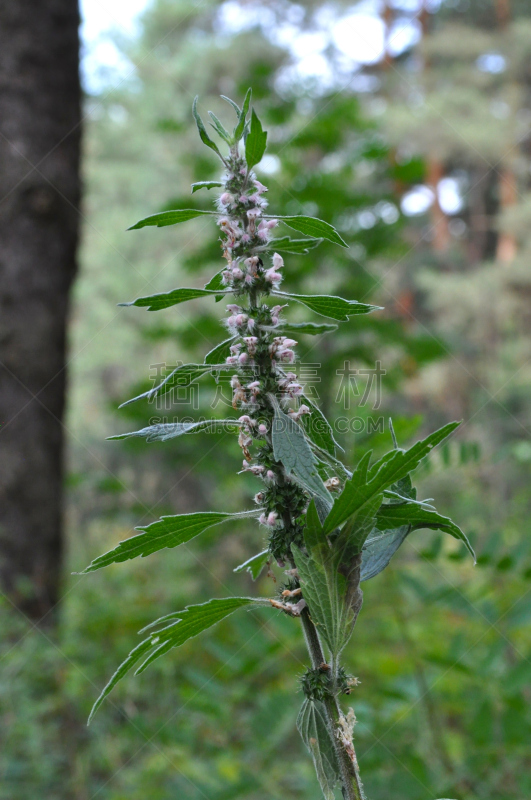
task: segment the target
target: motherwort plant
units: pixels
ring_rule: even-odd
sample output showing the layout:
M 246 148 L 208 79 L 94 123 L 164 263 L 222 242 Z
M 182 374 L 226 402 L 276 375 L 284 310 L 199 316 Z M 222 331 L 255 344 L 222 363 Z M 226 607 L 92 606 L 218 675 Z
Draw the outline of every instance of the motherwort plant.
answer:
M 238 119 L 231 134 L 211 112 L 213 128 L 229 149 L 224 155 L 208 134 L 194 103 L 193 112 L 202 141 L 220 157 L 225 170 L 221 180 L 193 184 L 192 190 L 219 188 L 216 212 L 192 209 L 164 211 L 141 220 L 131 229 L 172 225 L 203 215 L 212 215 L 219 228 L 224 266 L 203 289 L 182 288 L 125 303 L 158 311 L 197 297 L 227 298 L 227 338 L 207 354 L 203 364 L 180 365 L 157 387 L 141 396 L 151 399 L 198 380 L 201 376 L 229 371 L 235 414 L 232 419 L 158 424 L 114 438 L 145 437 L 147 441 L 162 441 L 189 433 L 230 428 L 236 430 L 243 456 L 242 469 L 256 477 L 255 508 L 235 514 L 211 511 L 163 517 L 88 565 L 86 572 L 184 543 L 211 527 L 238 517 L 257 518 L 257 541 L 267 537 L 267 548 L 241 566 L 256 578 L 264 566 L 275 561 L 286 577 L 275 598 L 236 597 L 210 600 L 167 615 L 148 626 L 146 637 L 129 655 L 107 684 L 94 706 L 91 717 L 118 681 L 132 668 L 142 673 L 153 661 L 239 609 L 265 605 L 293 618 L 293 625 L 301 625 L 312 664 L 300 681 L 305 698 L 296 724 L 313 759 L 324 797 L 331 799 L 338 784 L 347 800 L 364 798 L 353 741 L 354 711 L 342 712 L 340 695 L 349 695 L 356 682 L 341 666 L 341 655 L 350 638 L 363 602 L 360 584 L 380 573 L 409 534 L 417 528 L 439 529 L 461 540 L 473 555 L 472 547 L 459 527 L 416 496 L 410 475 L 432 448 L 452 433 L 459 423 L 451 423 L 406 450 L 399 448 L 393 434 L 394 448 L 374 463 L 369 452 L 351 470 L 336 458 L 336 445 L 331 426 L 305 392 L 295 373 L 297 334 L 332 332 L 337 324 L 288 322 L 285 314 L 290 300 L 305 306 L 316 314 L 337 322 L 376 310 L 373 306 L 333 296 L 295 295 L 280 289 L 285 269 L 283 253 L 306 253 L 325 239 L 345 248 L 346 244 L 331 224 L 306 216 L 279 216 L 269 213 L 265 187 L 252 171 L 265 153 L 267 135 L 253 109 L 249 118 L 250 89 L 241 108 L 227 98 Z M 275 237 L 278 226 L 285 225 L 305 238 Z

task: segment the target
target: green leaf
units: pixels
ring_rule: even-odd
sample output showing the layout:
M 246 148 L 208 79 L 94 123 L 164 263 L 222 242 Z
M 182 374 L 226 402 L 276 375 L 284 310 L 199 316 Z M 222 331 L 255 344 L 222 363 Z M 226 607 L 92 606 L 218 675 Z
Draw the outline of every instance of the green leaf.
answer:
M 253 108 L 251 119 L 251 127 L 245 143 L 245 155 L 248 171 L 262 160 L 266 147 L 267 137 L 267 133 L 263 131 L 261 124 Z
M 142 672 L 149 664 L 169 650 L 178 646 L 216 624 L 231 614 L 236 610 L 245 606 L 259 605 L 262 601 L 251 598 L 227 598 L 225 599 L 213 599 L 203 604 L 189 606 L 182 611 L 170 616 L 179 617 L 176 621 L 159 631 L 151 634 L 129 654 L 128 658 L 123 662 L 102 691 L 93 707 L 88 720 L 89 725 L 103 701 L 117 684 L 136 664 L 147 656 L 146 660 L 137 669 L 135 674 Z
M 395 503 L 388 505 L 382 505 L 378 512 L 376 520 L 376 527 L 379 532 L 394 530 L 404 525 L 408 525 L 411 531 L 426 528 L 424 529 L 440 530 L 463 542 L 475 560 L 475 553 L 466 535 L 450 518 L 440 515 L 434 510 L 429 509 L 417 503 Z
M 315 546 L 319 534 L 305 534 L 305 542 L 309 551 L 308 555 L 293 544 L 291 548 L 297 569 L 304 598 L 307 604 L 311 618 L 321 638 L 326 644 L 334 661 L 338 658 L 351 636 L 356 617 L 354 612 L 347 602 L 348 587 L 346 578 L 339 573 L 340 555 L 331 549 L 326 542 Z M 310 548 L 310 541 L 314 545 Z M 318 519 L 316 511 L 314 516 Z
M 238 337 L 238 334 L 224 341 L 219 344 L 207 353 L 205 357 L 205 364 L 217 365 L 224 363 L 226 358 L 230 355 L 230 347 Z
M 177 367 L 157 386 L 137 396 L 122 403 L 118 408 L 122 408 L 141 399 L 147 399 L 150 401 L 162 396 L 176 388 L 181 389 L 186 388 L 204 375 L 213 371 L 213 365 L 207 364 L 198 365 L 196 364 L 184 364 Z M 220 369 L 225 367 L 225 365 L 215 365 Z
M 303 703 L 297 719 L 297 728 L 312 757 L 318 780 L 326 800 L 335 800 L 334 788 L 341 778 L 335 747 L 327 723 L 325 708 L 323 703 L 306 699 Z
M 265 550 L 260 553 L 252 557 L 237 567 L 233 571 L 237 573 L 248 571 L 251 575 L 254 581 L 257 579 L 268 561 L 270 555 L 268 550 Z
M 223 187 L 223 183 L 219 181 L 199 181 L 201 182 L 196 182 L 191 185 L 192 190 L 192 194 L 198 191 L 203 188 L 209 189 Z
M 242 109 L 239 113 L 239 119 L 237 125 L 234 130 L 234 141 L 237 142 L 240 140 L 243 134 L 246 122 L 246 118 L 248 113 L 252 95 L 252 90 L 249 88 L 246 94 L 243 105 Z
M 365 581 L 374 577 L 386 568 L 392 557 L 399 548 L 409 534 L 411 529 L 407 524 L 397 529 L 385 534 L 378 534 L 376 529 L 366 540 L 362 552 L 362 557 L 360 581 Z
M 302 396 L 301 399 L 311 410 L 311 414 L 305 414 L 301 416 L 301 423 L 309 439 L 320 448 L 335 456 L 336 447 L 343 449 L 337 443 L 334 438 L 332 427 L 324 415 L 316 404 L 306 396 Z
M 274 408 L 274 416 L 271 431 L 271 436 L 274 454 L 274 458 L 282 463 L 288 475 L 291 475 L 311 493 L 328 499 L 332 498 L 323 483 L 316 468 L 316 460 L 301 428 L 293 419 L 282 411 L 276 399 L 270 394 L 270 398 Z
M 333 226 L 326 222 L 313 217 L 303 216 L 279 216 L 274 218 L 279 220 L 298 232 L 316 239 L 325 239 L 346 248 L 349 247 Z
M 323 238 L 291 239 L 289 236 L 270 240 L 266 249 L 272 249 L 275 251 L 285 252 L 293 254 L 306 254 L 323 242 Z
M 333 296 L 299 295 L 274 290 L 272 294 L 282 298 L 294 300 L 303 304 L 311 310 L 322 316 L 341 321 L 346 321 L 350 316 L 369 313 L 376 310 L 380 310 L 381 307 L 362 303 L 352 300 L 346 300 L 342 298 Z
M 192 111 L 194 118 L 196 122 L 200 137 L 203 143 L 214 151 L 224 163 L 226 163 L 216 144 L 209 137 L 203 122 L 197 110 L 198 95 L 196 96 L 193 102 Z
M 367 471 L 371 453 L 367 453 L 358 465 L 350 480 L 346 482 L 343 492 L 335 501 L 332 509 L 326 520 L 325 529 L 327 533 L 331 532 L 353 515 L 363 514 L 365 505 L 371 503 L 374 497 L 378 495 L 401 479 L 406 477 L 434 447 L 442 441 L 456 429 L 460 423 L 453 422 L 436 431 L 406 451 L 402 450 L 394 450 L 384 456 Z
M 188 288 L 180 288 L 167 293 L 160 293 L 146 297 L 142 297 L 127 303 L 119 303 L 120 306 L 128 307 L 132 306 L 143 307 L 147 307 L 149 311 L 155 311 L 167 308 L 187 301 L 206 296 L 218 295 L 221 290 L 198 289 Z M 230 293 L 230 290 L 224 289 L 223 294 Z
M 241 111 L 240 107 L 230 98 L 226 96 L 222 95 L 220 95 L 221 99 L 223 99 L 231 105 L 235 111 L 239 119 L 241 112 Z
M 121 542 L 112 550 L 96 558 L 81 574 L 93 572 L 114 563 L 124 562 L 138 557 L 145 557 L 166 548 L 173 548 L 194 538 L 204 531 L 229 519 L 233 521 L 256 516 L 260 511 L 254 510 L 239 513 L 209 512 L 198 512 L 174 516 L 165 516 L 155 522 L 143 527 L 135 528 L 143 532 Z
M 354 558 L 360 554 L 366 541 L 374 529 L 376 522 L 376 516 L 383 499 L 383 492 L 375 495 L 364 503 L 360 509 L 349 517 L 339 534 L 334 542 L 334 546 L 340 557 L 342 564 L 352 564 Z
M 183 422 L 155 424 L 137 431 L 107 437 L 107 440 L 121 440 L 134 437 L 145 438 L 147 442 L 166 441 L 180 436 L 184 434 L 208 431 L 217 433 L 221 430 L 227 430 L 237 431 L 242 426 L 236 419 L 211 419 L 194 422 Z
M 149 226 L 163 227 L 173 225 L 193 219 L 200 216 L 207 215 L 211 216 L 213 212 L 195 209 L 175 209 L 153 214 L 141 220 L 126 230 L 134 230 Z
M 230 147 L 232 143 L 232 140 L 229 133 L 224 127 L 221 122 L 213 112 L 209 111 L 208 113 L 213 121 L 212 127 L 215 129 L 218 134 Z
M 225 293 L 226 288 L 223 283 L 222 279 L 222 275 L 226 268 L 224 268 L 217 273 L 216 273 L 204 287 L 207 290 L 217 290 Z M 222 298 L 223 294 L 216 297 L 216 301 Z
M 300 323 L 282 323 L 277 329 L 283 334 L 295 334 L 316 335 L 320 335 L 337 330 L 338 326 L 333 324 L 327 324 L 325 323 L 319 324 L 308 322 L 304 322 Z

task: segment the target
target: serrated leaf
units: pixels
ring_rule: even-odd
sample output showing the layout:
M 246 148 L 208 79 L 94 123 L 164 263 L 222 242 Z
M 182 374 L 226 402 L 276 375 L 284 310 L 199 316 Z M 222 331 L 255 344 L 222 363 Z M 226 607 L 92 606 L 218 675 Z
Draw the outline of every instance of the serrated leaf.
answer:
M 306 396 L 303 395 L 300 400 L 310 408 L 311 414 L 304 414 L 301 418 L 301 423 L 309 439 L 320 448 L 335 456 L 336 447 L 341 449 L 335 440 L 332 428 L 330 424 L 318 406 Z
M 302 234 L 309 236 L 315 239 L 325 239 L 348 249 L 347 243 L 342 238 L 334 227 L 328 223 L 319 219 L 307 216 L 279 216 L 274 219 L 278 219 L 288 226 Z
M 122 408 L 141 399 L 145 399 L 151 401 L 162 396 L 176 388 L 181 389 L 186 388 L 194 382 L 204 375 L 213 371 L 213 365 L 201 364 L 203 365 L 191 364 L 184 364 L 177 367 L 157 386 L 141 394 L 122 403 L 118 408 Z M 223 369 L 226 365 L 215 365 L 219 369 Z
M 378 512 L 376 519 L 376 527 L 379 532 L 394 530 L 404 525 L 408 525 L 411 531 L 426 528 L 424 529 L 440 530 L 463 542 L 475 561 L 475 553 L 467 536 L 450 518 L 440 515 L 434 510 L 426 508 L 419 504 L 406 502 L 387 505 L 382 505 Z
M 260 553 L 252 557 L 237 567 L 233 571 L 236 573 L 240 573 L 245 571 L 249 572 L 254 580 L 258 578 L 264 567 L 267 563 L 270 557 L 269 551 L 265 550 Z
M 205 215 L 212 216 L 213 212 L 195 209 L 175 209 L 153 214 L 139 221 L 126 230 L 135 230 L 150 226 L 162 227 L 174 225 L 180 223 Z
M 107 440 L 121 440 L 134 437 L 145 438 L 147 442 L 166 441 L 180 436 L 186 434 L 203 432 L 207 431 L 212 432 L 217 432 L 221 430 L 230 430 L 237 431 L 242 426 L 236 419 L 211 419 L 194 422 L 187 422 L 165 423 L 155 424 L 136 431 L 107 437 Z
M 200 181 L 192 184 L 191 185 L 192 190 L 192 194 L 198 191 L 203 188 L 205 188 L 209 190 L 213 188 L 218 188 L 223 187 L 223 183 L 219 181 Z
M 352 300 L 346 300 L 342 298 L 333 296 L 304 295 L 300 295 L 278 291 L 275 290 L 271 293 L 276 296 L 302 303 L 307 307 L 322 316 L 342 321 L 347 321 L 350 316 L 369 313 L 376 310 L 380 310 L 380 307 L 362 303 Z
M 320 324 L 308 322 L 303 322 L 299 323 L 283 323 L 277 327 L 282 334 L 291 334 L 322 335 L 337 330 L 338 326 L 334 324 L 330 324 L 322 323 Z
M 148 525 L 135 529 L 143 532 L 121 542 L 113 549 L 95 559 L 91 563 L 81 574 L 93 572 L 114 563 L 124 562 L 138 557 L 144 557 L 164 549 L 177 547 L 181 544 L 189 541 L 206 530 L 228 520 L 236 521 L 244 518 L 256 517 L 259 512 L 254 510 L 239 513 L 211 512 L 201 512 L 172 516 L 166 516 Z
M 250 130 L 245 142 L 245 159 L 249 170 L 261 161 L 266 148 L 267 138 L 267 133 L 263 131 L 261 123 L 253 109 L 251 116 L 251 123 Z
M 384 492 L 386 496 L 396 497 L 403 502 L 394 501 L 389 504 L 382 505 L 377 514 L 373 531 L 366 541 L 362 552 L 361 581 L 366 581 L 376 576 L 386 568 L 393 556 L 412 531 L 424 527 L 442 530 L 463 541 L 475 560 L 475 554 L 465 534 L 449 519 L 440 515 L 433 509 L 416 500 L 417 493 L 408 474 L 392 485 L 391 492 Z M 390 427 L 395 448 L 399 450 L 391 423 Z
M 320 702 L 306 699 L 303 703 L 297 719 L 297 728 L 312 757 L 316 771 L 317 777 L 326 800 L 335 800 L 334 788 L 340 780 L 340 771 L 335 748 L 328 726 L 324 705 Z
M 214 151 L 224 163 L 226 163 L 216 144 L 209 137 L 203 122 L 197 110 L 198 95 L 196 96 L 193 102 L 192 111 L 199 133 L 201 139 L 203 143 Z
M 319 547 L 313 547 L 311 553 L 307 555 L 294 545 L 291 547 L 304 597 L 312 620 L 316 627 L 320 637 L 326 643 L 334 662 L 350 639 L 356 616 L 346 601 L 348 587 L 345 577 L 338 572 L 340 561 L 338 554 L 334 552 L 326 544 Z
M 332 509 L 326 520 L 325 527 L 326 532 L 330 533 L 353 515 L 363 513 L 365 505 L 372 502 L 373 498 L 409 474 L 432 449 L 454 431 L 460 423 L 450 423 L 414 445 L 408 450 L 394 450 L 384 456 L 368 470 L 370 454 L 366 454 L 354 472 L 351 479 L 347 481 L 342 493 L 335 501 Z
M 275 398 L 270 396 L 274 409 L 274 416 L 271 431 L 271 436 L 275 460 L 282 463 L 288 475 L 292 475 L 300 483 L 312 494 L 331 499 L 330 494 L 324 485 L 316 468 L 316 460 L 301 428 L 293 419 L 283 412 Z
M 178 616 L 176 621 L 159 631 L 151 634 L 129 654 L 128 658 L 123 662 L 104 688 L 93 707 L 88 720 L 89 725 L 103 701 L 122 678 L 140 661 L 147 656 L 142 665 L 137 669 L 136 674 L 140 673 L 147 665 L 170 649 L 177 647 L 214 625 L 240 608 L 262 602 L 251 598 L 227 598 L 225 599 L 213 599 L 203 604 L 190 606 L 175 615 L 168 615 L 173 617 Z M 166 617 L 157 622 L 162 622 Z
M 293 254 L 306 254 L 323 242 L 323 238 L 292 239 L 288 236 L 269 240 L 268 249 L 273 249 L 274 251 L 285 252 Z
M 164 309 L 184 302 L 202 297 L 216 295 L 220 294 L 221 290 L 181 288 L 167 293 L 160 293 L 146 297 L 142 297 L 130 302 L 118 304 L 121 306 L 128 307 L 132 306 L 141 307 L 147 307 L 148 311 L 155 311 Z M 225 289 L 221 291 L 224 294 L 230 293 L 230 290 Z
M 242 109 L 239 113 L 239 119 L 237 125 L 234 130 L 234 139 L 237 143 L 241 138 L 243 134 L 246 123 L 246 118 L 249 110 L 252 94 L 252 90 L 249 88 L 246 94 L 242 108 Z

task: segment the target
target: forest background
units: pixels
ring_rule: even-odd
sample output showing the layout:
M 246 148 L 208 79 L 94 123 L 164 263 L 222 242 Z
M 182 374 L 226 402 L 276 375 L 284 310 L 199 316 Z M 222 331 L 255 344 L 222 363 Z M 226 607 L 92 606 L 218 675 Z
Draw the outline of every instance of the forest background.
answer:
M 473 568 L 458 546 L 426 530 L 412 535 L 386 572 L 364 585 L 366 601 L 347 655 L 349 669 L 362 681 L 354 694 L 357 751 L 370 800 L 431 800 L 442 796 L 465 800 L 517 800 L 530 795 L 531 549 L 529 538 L 531 323 L 531 13 L 525 2 L 462 0 L 429 4 L 408 0 L 377 4 L 153 0 L 127 36 L 118 24 L 105 44 L 115 65 L 108 71 L 88 66 L 84 102 L 82 243 L 69 334 L 67 537 L 60 610 L 55 627 L 37 626 L 3 600 L 0 653 L 0 799 L 199 800 L 315 800 L 320 796 L 313 769 L 294 726 L 301 695 L 295 691 L 305 660 L 303 641 L 280 615 L 240 614 L 121 686 L 88 730 L 85 721 L 100 688 L 130 648 L 138 629 L 156 617 L 212 595 L 272 593 L 271 579 L 232 571 L 262 547 L 253 525 L 209 536 L 169 554 L 81 578 L 71 574 L 160 513 L 247 508 L 255 488 L 252 479 L 235 480 L 240 461 L 235 437 L 220 434 L 183 438 L 175 443 L 105 442 L 105 436 L 139 428 L 158 415 L 225 415 L 227 389 L 212 394 L 202 383 L 167 408 L 119 405 L 180 361 L 197 361 L 219 340 L 221 308 L 205 301 L 155 316 L 116 304 L 179 285 L 204 286 L 219 258 L 215 227 L 199 219 L 182 229 L 125 233 L 137 219 L 167 207 L 209 207 L 207 191 L 190 196 L 190 182 L 218 177 L 215 159 L 199 144 L 191 120 L 191 101 L 198 93 L 201 109 L 231 116 L 218 94 L 241 98 L 249 85 L 270 140 L 262 172 L 274 213 L 314 215 L 335 225 L 351 247 L 338 254 L 332 245 L 285 258 L 288 290 L 308 293 L 317 289 L 385 307 L 379 314 L 353 319 L 334 335 L 301 338 L 301 376 L 336 423 L 350 462 L 370 448 L 388 448 L 390 415 L 401 445 L 451 419 L 464 419 L 458 435 L 419 471 L 422 496 L 433 496 L 470 536 L 480 557 Z

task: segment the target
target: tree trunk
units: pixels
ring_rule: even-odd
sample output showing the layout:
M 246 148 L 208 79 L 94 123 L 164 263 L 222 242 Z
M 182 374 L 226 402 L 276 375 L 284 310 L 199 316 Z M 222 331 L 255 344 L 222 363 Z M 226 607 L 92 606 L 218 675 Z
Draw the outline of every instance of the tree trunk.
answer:
M 58 601 L 62 549 L 63 415 L 65 395 L 65 336 L 69 291 L 76 269 L 80 190 L 79 167 L 80 144 L 79 19 L 77 0 L 9 0 L 0 4 L 0 584 L 12 602 L 32 619 L 41 619 Z

